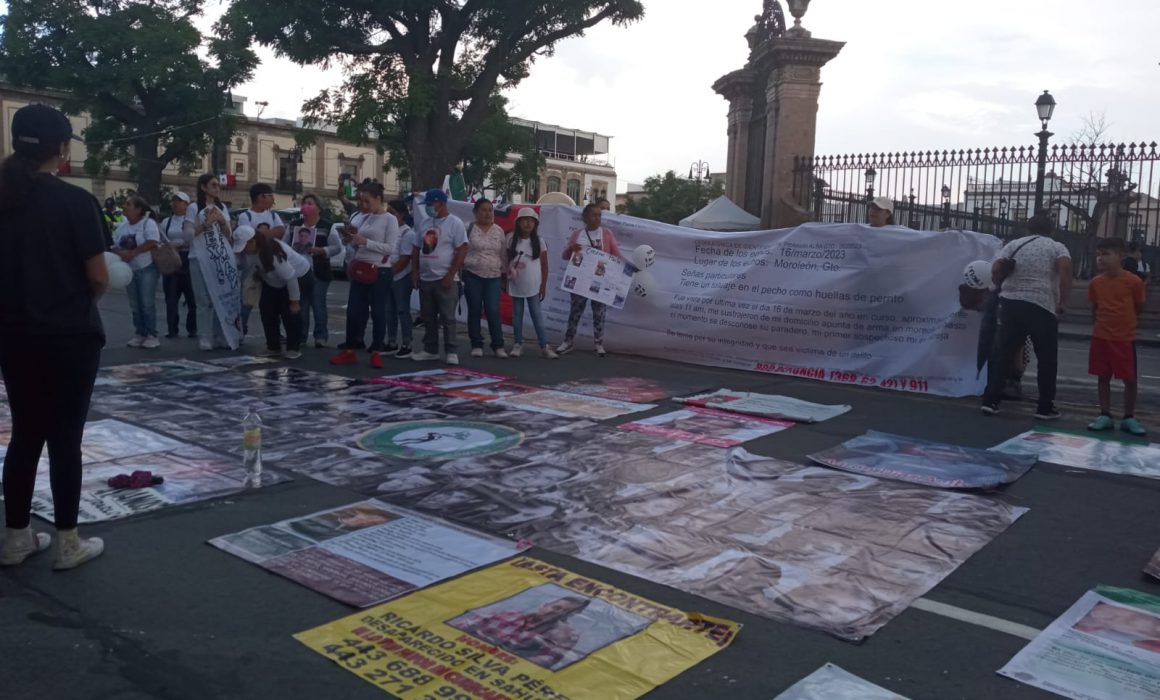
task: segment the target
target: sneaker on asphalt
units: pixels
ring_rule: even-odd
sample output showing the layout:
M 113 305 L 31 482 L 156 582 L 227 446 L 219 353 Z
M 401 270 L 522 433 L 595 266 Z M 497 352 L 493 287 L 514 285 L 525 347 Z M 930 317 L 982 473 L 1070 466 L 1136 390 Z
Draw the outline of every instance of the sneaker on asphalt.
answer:
M 1055 421 L 1062 417 L 1062 413 L 1060 412 L 1053 405 L 1045 409 L 1037 410 L 1034 416 L 1037 419 L 1043 421 Z
M 497 348 L 493 351 L 496 358 L 501 359 L 507 359 L 509 356 L 505 349 L 501 347 L 502 348 Z
M 439 356 L 438 354 L 426 352 L 425 349 L 412 353 L 411 358 L 412 360 L 421 362 L 438 360 Z
M 574 348 L 572 341 L 565 341 L 557 347 L 556 351 L 560 356 L 565 355 L 571 352 Z
M 215 348 L 212 342 L 208 340 L 203 339 L 199 341 L 199 346 L 200 350 L 205 351 L 211 351 Z
M 383 369 L 384 365 L 382 359 L 382 354 L 376 351 L 371 353 L 370 358 L 370 367 L 377 369 Z
M 412 356 L 412 347 L 408 345 L 404 345 L 399 348 L 395 355 L 395 358 L 400 359 L 405 359 Z
M 515 344 L 507 355 L 511 358 L 518 358 L 522 356 L 522 345 Z
M 296 360 L 302 358 L 302 352 L 297 350 L 287 350 L 284 354 L 285 359 L 290 360 Z
M 75 529 L 70 531 L 58 531 L 58 542 L 57 555 L 53 568 L 58 571 L 69 570 L 77 567 L 101 555 L 104 549 L 103 541 L 99 538 L 92 538 L 84 539 L 79 537 Z
M 447 365 L 453 365 L 451 366 L 459 365 L 459 359 L 457 353 L 447 353 L 446 356 L 445 361 Z
M 595 346 L 595 352 L 597 356 L 602 357 L 606 357 L 607 353 L 602 343 L 596 343 Z
M 474 358 L 482 358 L 484 353 L 482 348 L 473 348 L 471 351 L 471 356 Z
M 1140 422 L 1134 417 L 1129 417 L 1122 420 L 1120 427 L 1121 431 L 1134 436 L 1145 436 L 1147 432 Z
M 281 349 L 271 349 L 267 348 L 259 351 L 255 353 L 255 356 L 264 358 L 281 356 L 283 353 Z
M 1090 431 L 1106 431 L 1114 428 L 1114 422 L 1110 415 L 1101 414 L 1086 427 Z
M 544 346 L 542 349 L 542 354 L 544 359 L 558 359 L 559 355 L 549 346 Z
M 0 548 L 0 566 L 16 566 L 34 554 L 44 551 L 51 546 L 51 537 L 45 533 L 36 533 L 30 526 L 22 529 L 6 528 L 6 534 L 3 544 Z
M 331 357 L 330 362 L 331 365 L 352 365 L 357 364 L 357 356 L 354 350 L 344 350 Z
M 388 342 L 382 352 L 389 353 L 397 353 L 399 346 L 394 342 Z
M 314 345 L 315 349 L 324 349 L 328 347 L 327 341 L 323 340 L 315 340 Z
M 1001 412 L 997 403 L 985 403 L 981 405 L 980 409 L 983 414 L 990 416 L 997 415 Z
M 157 337 L 153 336 L 148 336 L 144 341 L 141 346 L 146 349 L 158 349 L 161 345 Z
M 170 340 L 179 338 L 180 334 L 175 331 L 171 331 L 164 336 L 165 338 Z
M 130 348 L 141 348 L 145 342 L 145 338 L 141 336 L 135 336 L 127 342 L 126 346 Z

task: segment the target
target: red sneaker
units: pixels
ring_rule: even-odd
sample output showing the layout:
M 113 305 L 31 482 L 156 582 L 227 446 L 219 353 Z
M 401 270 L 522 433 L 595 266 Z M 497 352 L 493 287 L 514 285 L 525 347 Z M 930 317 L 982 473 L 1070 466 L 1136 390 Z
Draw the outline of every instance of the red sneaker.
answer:
M 381 353 L 377 351 L 371 353 L 370 364 L 372 368 L 379 369 L 383 369 L 384 366 L 382 360 Z
M 329 360 L 332 365 L 353 365 L 357 364 L 357 356 L 354 350 L 345 350 L 338 353 Z

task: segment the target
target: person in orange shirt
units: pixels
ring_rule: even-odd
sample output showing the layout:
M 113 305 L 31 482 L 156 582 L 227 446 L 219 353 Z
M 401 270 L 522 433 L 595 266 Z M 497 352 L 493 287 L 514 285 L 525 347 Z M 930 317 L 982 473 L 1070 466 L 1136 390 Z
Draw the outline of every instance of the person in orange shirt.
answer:
M 1111 412 L 1111 383 L 1113 376 L 1124 381 L 1124 417 L 1120 425 L 1122 431 L 1137 436 L 1146 436 L 1146 430 L 1133 415 L 1137 396 L 1137 364 L 1135 343 L 1138 315 L 1145 302 L 1145 287 L 1139 276 L 1122 270 L 1122 262 L 1126 248 L 1124 241 L 1117 238 L 1102 239 L 1097 245 L 1097 266 L 1101 274 L 1089 282 L 1088 295 L 1093 308 L 1094 328 L 1089 357 L 1089 373 L 1098 377 L 1098 391 L 1101 415 L 1087 427 L 1093 431 L 1103 431 L 1115 428 Z

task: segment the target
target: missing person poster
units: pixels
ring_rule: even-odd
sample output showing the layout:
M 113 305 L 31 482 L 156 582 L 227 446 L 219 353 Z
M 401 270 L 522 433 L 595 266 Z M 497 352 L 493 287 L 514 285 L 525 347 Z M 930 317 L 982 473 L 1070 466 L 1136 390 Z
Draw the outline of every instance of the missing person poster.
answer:
M 1150 478 L 1160 478 L 1160 445 L 1130 442 L 1055 429 L 1036 428 L 1015 437 L 991 449 L 1012 454 L 1033 455 L 1040 461 L 1063 466 Z
M 860 678 L 831 663 L 827 663 L 822 667 L 777 696 L 774 700 L 907 700 L 906 698 Z
M 573 293 L 617 309 L 623 308 L 627 297 L 632 288 L 633 277 L 638 270 L 635 266 L 609 253 L 594 248 L 586 247 L 573 254 L 565 267 L 561 288 L 567 292 Z
M 1087 593 L 1017 654 L 999 673 L 1026 684 L 1076 700 L 1154 700 L 1160 696 L 1160 598 L 1133 590 L 1101 586 Z
M 728 646 L 741 628 L 738 624 L 676 610 L 532 558 L 520 557 L 296 635 L 298 641 L 402 700 L 441 698 L 492 700 L 527 698 L 568 698 L 574 700 L 628 700 L 644 694 Z

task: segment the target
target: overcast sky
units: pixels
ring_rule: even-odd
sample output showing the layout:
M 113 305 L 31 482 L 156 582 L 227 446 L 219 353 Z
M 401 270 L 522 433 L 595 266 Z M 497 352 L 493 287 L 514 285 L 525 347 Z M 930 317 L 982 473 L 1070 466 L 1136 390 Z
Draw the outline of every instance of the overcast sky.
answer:
M 1106 113 L 1112 139 L 1124 141 L 1160 140 L 1160 54 L 1155 37 L 1160 23 L 1160 3 L 1155 0 L 981 0 L 952 3 L 942 0 L 814 0 L 802 23 L 816 37 L 847 42 L 841 54 L 823 70 L 816 153 L 829 154 L 908 149 L 941 149 L 1030 144 L 1038 128 L 1033 102 L 1047 88 L 1059 103 L 1051 128 L 1059 142 L 1077 131 L 1091 112 Z M 743 65 L 748 52 L 743 36 L 762 7 L 761 0 L 646 0 L 646 18 L 626 28 L 603 26 L 560 44 L 555 56 L 537 61 L 530 78 L 509 95 L 514 116 L 612 135 L 611 158 L 618 171 L 619 189 L 669 168 L 686 174 L 692 162 L 705 159 L 716 173 L 725 169 L 727 103 L 710 88 L 718 77 Z M 235 92 L 270 103 L 263 116 L 296 117 L 302 101 L 341 78 L 335 73 L 292 66 L 263 49 L 264 62 L 253 81 Z M 210 15 L 222 11 L 213 2 L 205 8 Z

